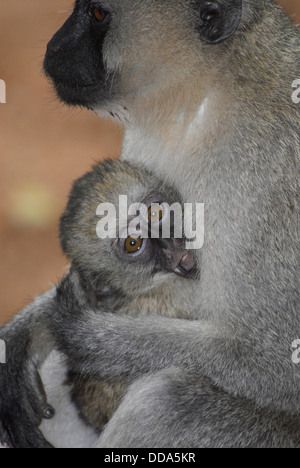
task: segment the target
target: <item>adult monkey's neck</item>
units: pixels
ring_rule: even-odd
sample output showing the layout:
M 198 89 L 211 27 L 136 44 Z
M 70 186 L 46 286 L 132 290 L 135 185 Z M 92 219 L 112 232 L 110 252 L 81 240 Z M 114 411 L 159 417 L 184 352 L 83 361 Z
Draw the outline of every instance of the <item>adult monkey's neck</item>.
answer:
M 155 104 L 146 101 L 143 109 L 138 109 L 136 121 L 127 128 L 123 149 L 123 158 L 141 163 L 177 185 L 186 197 L 193 201 L 205 201 L 207 183 L 217 183 L 229 166 L 233 185 L 242 171 L 247 171 L 247 167 L 261 166 L 263 157 L 263 166 L 267 172 L 275 161 L 278 168 L 287 164 L 285 157 L 288 140 L 290 153 L 299 154 L 299 130 L 296 125 L 299 120 L 299 107 L 292 102 L 292 82 L 300 76 L 300 50 L 299 31 L 289 24 L 289 20 L 271 0 L 254 1 L 249 0 L 244 2 L 244 26 L 237 35 L 220 45 L 207 48 L 206 57 L 207 69 L 192 70 L 190 81 L 183 82 L 180 89 L 171 91 L 169 96 Z M 250 10 L 254 2 L 257 10 Z M 285 130 L 285 138 L 280 137 Z M 193 193 L 196 200 L 191 199 Z
M 171 116 L 163 122 L 158 122 L 154 125 L 136 125 L 130 126 L 126 129 L 123 147 L 122 158 L 130 160 L 141 164 L 179 186 L 185 182 L 190 165 L 194 167 L 194 159 L 198 154 L 200 165 L 201 155 L 213 148 L 215 152 L 220 140 L 220 130 L 224 133 L 226 120 L 223 119 L 223 110 L 218 112 L 217 94 L 210 96 L 205 96 L 201 102 L 189 109 L 184 107 L 176 114 Z M 220 129 L 224 121 L 223 130 Z M 227 108 L 224 103 L 223 109 Z

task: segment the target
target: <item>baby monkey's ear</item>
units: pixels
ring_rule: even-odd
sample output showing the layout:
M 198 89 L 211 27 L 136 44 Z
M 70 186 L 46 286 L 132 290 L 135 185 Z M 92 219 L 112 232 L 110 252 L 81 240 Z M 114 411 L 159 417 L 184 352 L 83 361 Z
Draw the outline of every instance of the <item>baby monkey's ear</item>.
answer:
M 76 273 L 80 279 L 80 288 L 84 293 L 85 297 L 85 301 L 89 304 L 90 307 L 96 308 L 100 306 L 107 306 L 109 307 L 113 305 L 117 308 L 117 304 L 123 299 L 122 293 L 118 290 L 110 285 L 105 278 L 100 272 L 94 272 L 79 270 L 77 268 Z M 74 267 L 72 267 L 73 271 L 74 273 Z
M 207 43 L 213 44 L 217 44 L 224 41 L 234 34 L 238 27 L 242 17 L 242 0 L 217 0 L 211 1 L 199 0 L 195 0 L 198 16 L 197 26 L 201 36 Z
M 114 305 L 116 310 L 117 308 L 117 304 L 121 301 L 123 297 L 121 293 L 111 287 L 99 284 L 97 287 L 91 287 L 91 297 L 93 305 L 96 308 L 100 306 L 105 306 L 110 307 Z

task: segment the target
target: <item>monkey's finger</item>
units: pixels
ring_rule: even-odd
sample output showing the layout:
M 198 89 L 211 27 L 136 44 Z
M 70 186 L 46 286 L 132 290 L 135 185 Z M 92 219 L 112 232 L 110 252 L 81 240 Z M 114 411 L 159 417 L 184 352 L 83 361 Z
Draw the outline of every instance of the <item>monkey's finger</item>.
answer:
M 52 419 L 54 417 L 55 413 L 55 411 L 53 407 L 47 404 L 44 408 L 43 415 L 43 419 Z
M 32 429 L 28 431 L 20 431 L 15 427 L 8 431 L 10 436 L 11 444 L 12 448 L 54 448 L 43 436 L 41 432 L 37 429 Z
M 47 402 L 47 397 L 43 383 L 39 373 L 35 365 L 32 364 L 31 369 L 31 385 L 32 390 L 31 397 L 31 405 L 34 411 L 43 419 L 51 419 L 54 415 L 55 412 L 51 405 Z
M 10 448 L 11 446 L 11 442 L 7 432 L 4 428 L 2 423 L 0 420 L 0 448 Z
M 49 442 L 44 438 L 40 430 L 30 421 L 30 417 L 27 412 L 21 411 L 21 407 L 15 407 L 16 414 L 16 418 L 12 418 L 8 415 L 0 421 L 0 442 L 3 448 L 53 448 Z

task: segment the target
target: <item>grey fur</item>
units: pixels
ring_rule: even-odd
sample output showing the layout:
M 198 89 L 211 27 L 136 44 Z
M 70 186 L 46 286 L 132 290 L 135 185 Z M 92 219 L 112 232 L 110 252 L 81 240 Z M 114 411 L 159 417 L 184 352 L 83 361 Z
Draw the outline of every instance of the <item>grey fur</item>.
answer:
M 259 408 L 251 401 L 230 395 L 214 385 L 209 379 L 201 378 L 193 372 L 189 372 L 181 368 L 171 368 L 153 375 L 144 377 L 132 385 L 122 403 L 99 440 L 98 447 L 113 448 L 127 447 L 160 448 L 277 448 L 298 448 L 300 443 L 299 434 L 299 418 L 276 412 Z
M 38 371 L 53 348 L 55 343 L 47 327 L 46 314 L 49 307 L 51 311 L 52 302 L 56 295 L 56 287 L 52 290 L 39 297 L 10 323 L 0 329 L 0 338 L 6 341 L 7 355 L 7 363 L 0 365 L 0 411 L 1 415 L 0 426 L 0 443 L 15 447 L 34 447 L 38 448 L 49 447 L 38 428 L 50 407 L 46 401 L 46 396 L 39 376 Z
M 230 439 L 236 447 L 248 444 L 249 408 L 265 408 L 272 419 L 284 420 L 283 411 L 297 420 L 292 433 L 287 435 L 288 445 L 299 445 L 300 368 L 291 361 L 291 344 L 300 334 L 299 233 L 299 108 L 291 99 L 291 83 L 300 76 L 300 34 L 273 0 L 244 0 L 242 20 L 236 33 L 226 41 L 216 46 L 204 44 L 194 27 L 191 3 L 182 0 L 152 2 L 105 0 L 105 4 L 114 6 L 120 14 L 115 29 L 110 30 L 103 44 L 104 66 L 115 78 L 109 82 L 111 92 L 89 106 L 101 115 L 114 115 L 127 125 L 121 158 L 139 162 L 178 188 L 184 201 L 204 202 L 206 206 L 206 240 L 202 251 L 201 278 L 194 302 L 197 318 L 195 322 L 163 318 L 118 317 L 113 314 L 91 314 L 82 330 L 82 338 L 97 326 L 96 341 L 92 343 L 98 357 L 91 356 L 92 345 L 86 341 L 81 359 L 91 361 L 102 377 L 111 378 L 128 375 L 140 380 L 131 389 L 102 436 L 102 446 L 152 446 L 158 444 L 180 446 L 182 439 L 188 445 L 225 447 Z M 286 432 L 277 433 L 267 420 L 255 420 L 250 430 L 262 445 L 286 445 Z M 235 438 L 232 424 L 220 431 L 220 419 L 235 421 L 238 413 L 242 437 Z M 216 405 L 216 392 L 225 392 L 225 412 Z M 206 414 L 201 414 L 203 400 L 194 394 L 204 389 Z M 182 379 L 185 375 L 183 389 L 190 398 L 182 407 Z M 159 401 L 149 420 L 144 423 L 155 401 Z M 194 380 L 194 372 L 203 376 L 203 383 Z M 146 401 L 140 396 L 143 391 L 152 397 Z M 159 435 L 167 433 L 171 436 L 159 442 Z M 245 397 L 253 405 L 245 409 Z M 207 419 L 209 431 L 200 424 Z M 212 382 L 210 390 L 206 385 L 206 377 Z M 273 435 L 271 444 L 268 431 L 270 427 Z M 174 428 L 174 414 L 179 415 Z
M 101 432 L 119 405 L 122 397 L 125 393 L 131 380 L 129 375 L 121 379 L 100 379 L 88 363 L 84 371 L 77 372 L 77 357 L 73 360 L 73 350 L 69 348 L 70 338 L 69 333 L 74 334 L 81 340 L 81 327 L 76 320 L 88 320 L 90 307 L 96 314 L 105 313 L 143 317 L 157 315 L 181 318 L 194 318 L 191 313 L 199 269 L 193 254 L 185 249 L 185 239 L 179 240 L 171 238 L 167 246 L 162 246 L 154 240 L 143 240 L 143 249 L 134 255 L 125 253 L 124 248 L 125 239 L 98 239 L 96 228 L 99 218 L 96 214 L 96 208 L 101 203 L 111 203 L 117 206 L 119 194 L 128 196 L 128 205 L 135 203 L 144 203 L 150 208 L 151 202 L 172 204 L 181 202 L 179 194 L 145 170 L 125 162 L 109 161 L 98 165 L 74 184 L 66 210 L 61 219 L 61 241 L 65 251 L 72 263 L 70 273 L 58 287 L 59 295 L 71 314 L 63 312 L 59 299 L 54 299 L 52 307 L 47 311 L 49 325 L 58 347 L 68 356 L 69 382 L 72 396 L 84 420 L 98 432 Z M 170 259 L 175 258 L 174 270 L 186 254 L 190 260 L 190 269 L 182 273 L 183 277 L 178 278 L 170 270 Z M 76 315 L 77 300 L 84 315 Z

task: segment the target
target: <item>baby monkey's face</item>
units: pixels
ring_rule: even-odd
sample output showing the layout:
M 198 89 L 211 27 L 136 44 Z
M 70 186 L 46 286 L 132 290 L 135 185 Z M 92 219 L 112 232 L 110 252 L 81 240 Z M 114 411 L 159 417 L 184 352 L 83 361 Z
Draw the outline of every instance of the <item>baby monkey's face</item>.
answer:
M 141 265 L 145 271 L 152 277 L 159 273 L 172 273 L 185 278 L 195 278 L 197 274 L 196 261 L 192 252 L 186 250 L 184 236 L 176 238 L 175 232 L 176 228 L 175 223 L 176 223 L 175 214 L 170 208 L 170 200 L 164 193 L 151 193 L 147 194 L 146 198 L 135 204 L 136 213 L 128 217 L 128 221 L 123 230 L 119 220 L 119 235 L 113 243 L 113 249 L 123 265 L 127 265 L 131 268 L 135 266 Z M 182 211 L 180 210 L 180 222 L 182 219 Z
M 109 161 L 98 165 L 75 184 L 71 193 L 68 206 L 61 220 L 61 239 L 63 248 L 75 267 L 87 281 L 94 283 L 95 289 L 108 287 L 130 295 L 145 292 L 162 283 L 172 274 L 178 275 L 186 279 L 196 279 L 199 275 L 196 258 L 192 252 L 186 250 L 184 234 L 178 225 L 182 226 L 182 204 L 178 193 L 158 180 L 153 174 L 124 162 Z M 175 211 L 169 208 L 173 205 L 176 207 Z

